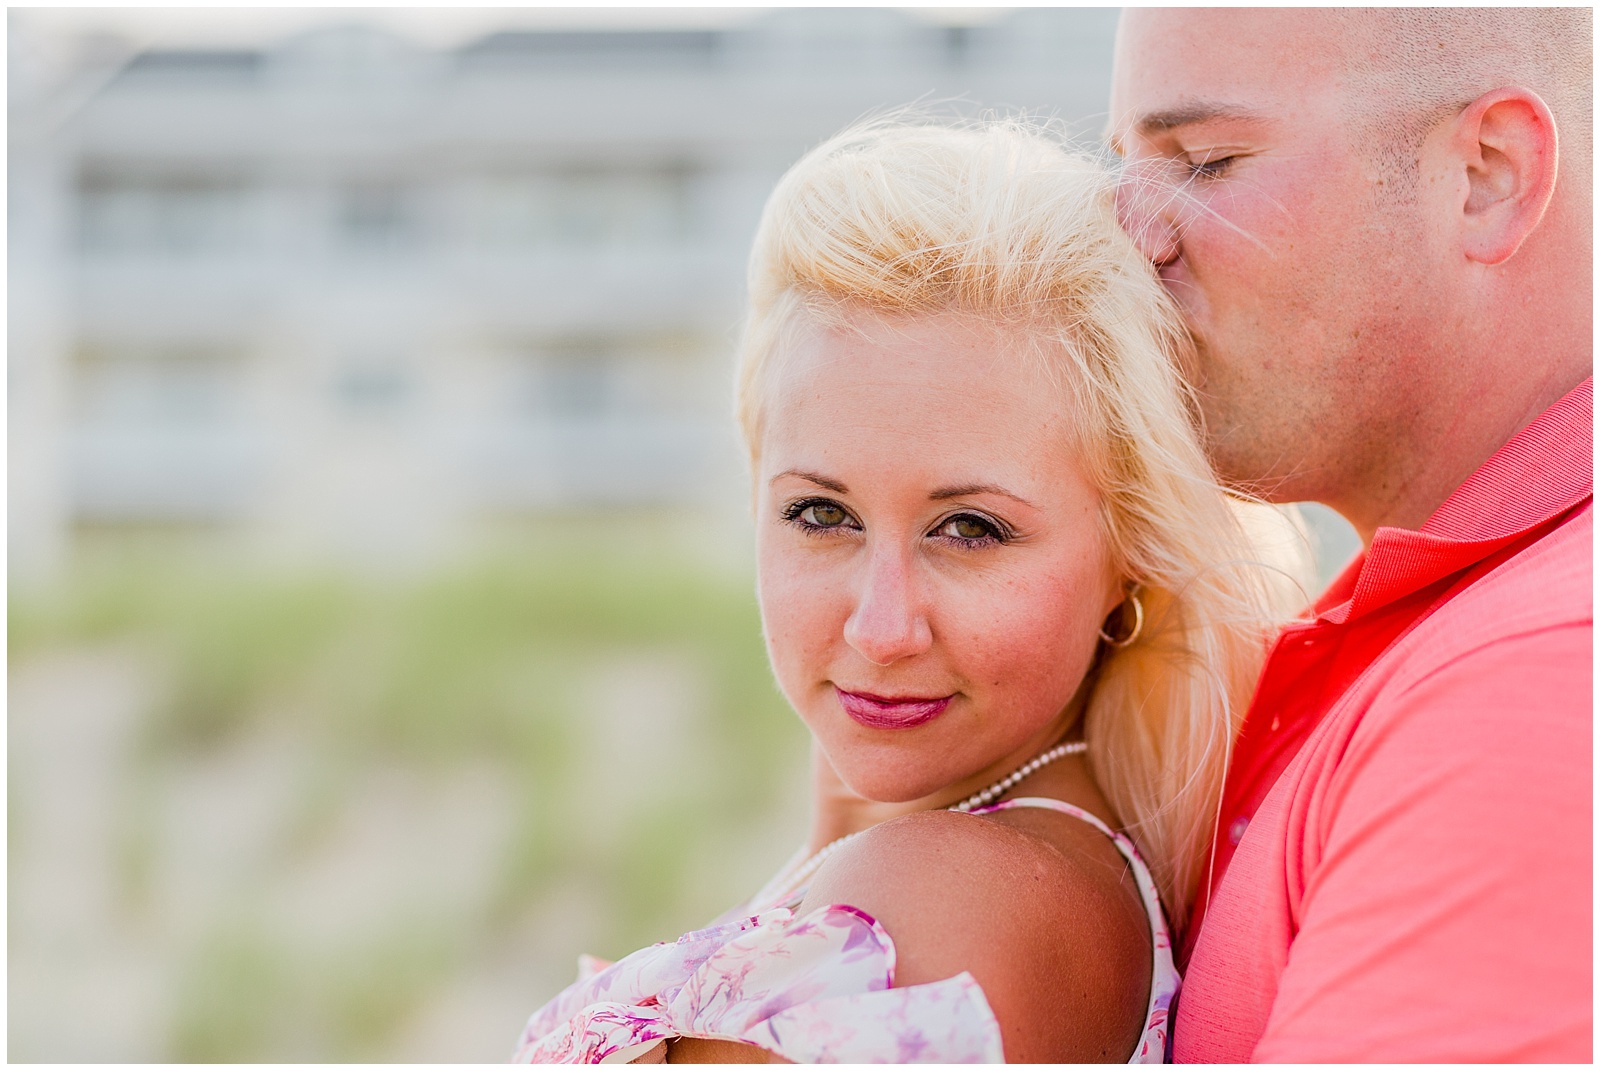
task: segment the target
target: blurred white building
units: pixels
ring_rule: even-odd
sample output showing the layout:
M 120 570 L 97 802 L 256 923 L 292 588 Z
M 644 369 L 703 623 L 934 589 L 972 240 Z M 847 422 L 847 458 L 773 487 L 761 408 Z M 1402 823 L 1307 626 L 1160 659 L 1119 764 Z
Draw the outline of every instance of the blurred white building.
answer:
M 1114 11 L 1025 9 L 954 27 L 889 9 L 768 10 L 721 29 L 504 30 L 449 49 L 423 47 L 377 25 L 327 24 L 257 48 L 121 49 L 113 38 L 50 42 L 12 20 L 10 67 L 10 561 L 14 579 L 51 573 L 79 525 L 173 523 L 219 526 L 286 554 L 431 561 L 486 519 L 562 508 L 739 500 L 744 486 L 729 410 L 731 353 L 741 307 L 745 253 L 767 190 L 804 149 L 867 111 L 921 99 L 1055 114 L 1095 133 L 1105 112 Z

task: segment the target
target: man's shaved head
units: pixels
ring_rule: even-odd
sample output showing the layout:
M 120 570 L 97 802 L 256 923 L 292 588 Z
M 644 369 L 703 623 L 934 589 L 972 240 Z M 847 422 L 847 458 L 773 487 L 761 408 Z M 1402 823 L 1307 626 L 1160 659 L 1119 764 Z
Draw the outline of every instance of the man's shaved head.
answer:
M 1487 91 L 1506 85 L 1522 85 L 1537 92 L 1549 106 L 1561 130 L 1563 163 L 1579 169 L 1573 176 L 1586 191 L 1592 159 L 1592 11 L 1588 8 L 1479 8 L 1475 7 L 1334 9 L 1323 13 L 1330 23 L 1329 40 L 1342 43 L 1349 78 L 1357 91 L 1349 101 L 1349 118 L 1371 135 L 1375 157 L 1389 177 L 1387 196 L 1405 198 L 1416 194 L 1418 149 L 1428 130 Z

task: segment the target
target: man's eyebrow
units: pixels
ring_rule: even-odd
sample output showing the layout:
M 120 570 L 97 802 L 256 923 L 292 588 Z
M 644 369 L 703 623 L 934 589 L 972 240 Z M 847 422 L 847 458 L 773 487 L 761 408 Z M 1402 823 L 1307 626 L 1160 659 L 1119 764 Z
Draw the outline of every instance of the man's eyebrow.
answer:
M 840 494 L 848 494 L 848 488 L 842 483 L 819 474 L 802 470 L 792 469 L 776 474 L 769 483 L 774 483 L 785 477 L 797 477 Z
M 1010 498 L 1033 509 L 1032 504 L 1020 496 L 996 485 L 974 483 L 943 488 L 930 492 L 929 499 L 940 500 L 978 494 L 995 494 Z
M 1171 109 L 1147 113 L 1140 116 L 1133 128 L 1146 135 L 1164 132 L 1180 127 L 1215 121 L 1232 121 L 1259 124 L 1267 122 L 1266 117 L 1237 105 L 1201 101 L 1184 104 Z

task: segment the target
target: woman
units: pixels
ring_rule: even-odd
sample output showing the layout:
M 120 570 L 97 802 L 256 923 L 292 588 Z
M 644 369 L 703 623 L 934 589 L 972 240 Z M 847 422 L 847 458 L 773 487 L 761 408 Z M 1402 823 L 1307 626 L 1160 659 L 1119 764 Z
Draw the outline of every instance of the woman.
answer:
M 1176 988 L 1165 918 L 1184 920 L 1202 872 L 1230 742 L 1284 591 L 1206 468 L 1174 361 L 1182 339 L 1159 283 L 1115 222 L 1108 176 L 1038 128 L 1013 120 L 962 127 L 893 119 L 862 125 L 813 150 L 782 179 L 766 207 L 752 256 L 750 313 L 740 360 L 739 413 L 754 472 L 760 604 L 777 682 L 816 740 L 820 800 L 810 845 L 731 921 L 637 953 L 575 984 L 530 1019 L 518 1056 L 537 1061 L 1010 1061 L 1161 1060 L 1167 1007 Z

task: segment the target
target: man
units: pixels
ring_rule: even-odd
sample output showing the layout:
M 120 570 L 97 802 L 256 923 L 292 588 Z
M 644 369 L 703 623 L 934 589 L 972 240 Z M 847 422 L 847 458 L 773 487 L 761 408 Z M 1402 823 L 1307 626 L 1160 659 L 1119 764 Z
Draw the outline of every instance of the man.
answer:
M 1214 461 L 1224 478 L 1276 501 L 1323 501 L 1355 524 L 1365 551 L 1274 648 L 1234 752 L 1210 879 L 1185 940 L 1189 960 L 1173 1038 L 1179 1061 L 1590 1061 L 1592 1045 L 1592 222 L 1591 13 L 1584 9 L 1128 10 L 1119 28 L 1111 106 L 1113 142 L 1131 165 L 1123 216 L 1182 309 L 1198 344 L 1194 377 Z

